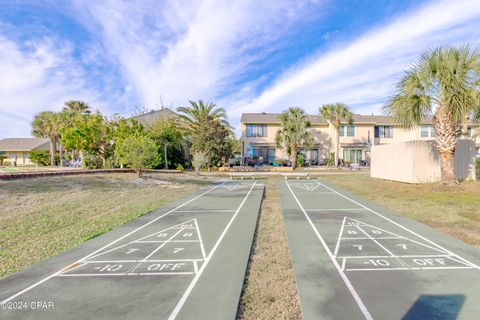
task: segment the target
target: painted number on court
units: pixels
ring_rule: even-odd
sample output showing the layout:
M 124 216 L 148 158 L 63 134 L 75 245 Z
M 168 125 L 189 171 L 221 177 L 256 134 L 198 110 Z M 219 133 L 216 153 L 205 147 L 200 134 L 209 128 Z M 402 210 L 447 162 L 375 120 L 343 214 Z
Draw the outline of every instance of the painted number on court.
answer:
M 381 267 L 385 267 L 390 265 L 391 264 L 387 261 L 382 259 L 371 259 L 366 262 L 363 263 L 368 264 L 370 264 L 376 267 L 380 266 Z
M 123 265 L 119 264 L 114 264 L 112 265 L 108 264 L 103 267 L 99 269 L 99 272 L 113 272 L 117 271 L 123 267 Z

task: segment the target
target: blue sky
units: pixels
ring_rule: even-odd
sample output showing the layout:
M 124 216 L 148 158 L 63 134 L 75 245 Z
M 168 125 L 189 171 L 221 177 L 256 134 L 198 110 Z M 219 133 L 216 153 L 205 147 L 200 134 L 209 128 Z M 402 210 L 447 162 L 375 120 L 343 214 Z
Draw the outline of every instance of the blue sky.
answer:
M 345 102 L 357 113 L 381 113 L 381 107 L 394 91 L 396 82 L 402 74 L 424 51 L 439 45 L 455 45 L 467 43 L 476 47 L 480 46 L 480 6 L 478 0 L 452 1 L 309 0 L 153 1 L 0 1 L 0 137 L 30 137 L 30 123 L 34 114 L 43 110 L 60 110 L 65 100 L 84 100 L 107 115 L 118 114 L 129 116 L 139 107 L 158 108 L 162 105 L 175 108 L 197 99 L 212 101 L 227 109 L 232 124 L 238 128 L 241 112 L 280 112 L 291 106 L 300 106 L 310 113 L 316 113 L 322 104 L 332 102 Z

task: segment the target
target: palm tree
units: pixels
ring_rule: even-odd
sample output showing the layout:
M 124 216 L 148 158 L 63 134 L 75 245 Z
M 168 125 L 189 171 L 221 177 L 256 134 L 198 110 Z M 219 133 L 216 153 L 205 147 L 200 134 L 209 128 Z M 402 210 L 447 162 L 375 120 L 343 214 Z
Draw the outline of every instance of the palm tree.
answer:
M 37 114 L 32 122 L 32 134 L 36 137 L 46 137 L 50 139 L 50 148 L 51 166 L 55 166 L 56 147 L 58 136 L 58 132 L 60 124 L 59 121 L 59 117 L 57 113 L 50 111 L 44 111 Z
M 74 100 L 69 101 L 65 102 L 65 105 L 62 111 L 63 111 L 75 114 L 89 114 L 91 113 L 90 106 L 86 103 L 82 101 Z
M 277 130 L 275 139 L 277 148 L 281 148 L 284 144 L 291 159 L 292 166 L 294 169 L 297 165 L 297 154 L 300 148 L 310 148 L 314 143 L 314 138 L 310 131 L 309 132 L 310 122 L 306 114 L 301 108 L 296 107 L 292 107 L 280 114 L 281 128 Z
M 339 131 L 342 121 L 346 122 L 349 124 L 353 124 L 353 113 L 349 110 L 348 106 L 342 103 L 335 103 L 333 104 L 324 104 L 319 110 L 321 118 L 326 121 L 330 124 L 334 126 L 336 130 L 335 158 L 335 165 L 338 165 L 340 140 Z
M 193 101 L 189 101 L 191 107 L 178 107 L 177 110 L 179 113 L 179 118 L 183 125 L 188 131 L 193 132 L 200 127 L 200 123 L 211 120 L 218 121 L 233 135 L 233 129 L 227 120 L 227 116 L 225 108 L 216 107 L 214 103 L 210 102 L 204 103 L 203 100 L 199 100 L 198 104 Z
M 387 114 L 393 116 L 395 122 L 407 127 L 412 127 L 421 123 L 422 118 L 433 114 L 434 120 L 436 146 L 440 156 L 441 176 L 442 183 L 452 183 L 456 181 L 454 166 L 454 153 L 462 128 L 467 118 L 480 121 L 480 56 L 478 50 L 471 50 L 468 46 L 456 47 L 440 47 L 429 51 L 422 55 L 418 62 L 406 73 L 399 83 L 397 92 L 383 109 Z

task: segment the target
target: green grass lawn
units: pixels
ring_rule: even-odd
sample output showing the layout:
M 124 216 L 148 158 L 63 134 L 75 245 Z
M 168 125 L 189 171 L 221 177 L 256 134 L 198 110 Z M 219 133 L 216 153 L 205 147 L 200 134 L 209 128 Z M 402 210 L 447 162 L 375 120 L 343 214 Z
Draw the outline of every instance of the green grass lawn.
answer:
M 203 180 L 187 180 L 187 177 L 175 177 L 175 181 L 169 175 L 156 175 L 157 179 L 138 179 L 134 173 L 118 173 L 114 174 L 105 174 L 47 177 L 6 181 L 0 181 L 0 278 L 21 270 L 37 262 L 58 254 L 87 240 L 104 233 L 126 222 L 185 196 L 210 183 Z
M 480 181 L 463 182 L 459 185 L 451 186 L 445 186 L 438 184 L 425 184 L 417 185 L 374 179 L 366 175 L 332 175 L 321 177 L 341 188 L 396 211 L 408 217 L 419 221 L 440 230 L 475 246 L 480 248 Z

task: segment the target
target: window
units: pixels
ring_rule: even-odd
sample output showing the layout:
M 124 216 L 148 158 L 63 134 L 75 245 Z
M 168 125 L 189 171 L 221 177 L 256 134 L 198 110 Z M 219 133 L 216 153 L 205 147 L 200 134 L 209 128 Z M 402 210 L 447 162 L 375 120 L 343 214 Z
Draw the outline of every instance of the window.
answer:
M 267 125 L 265 124 L 247 124 L 246 127 L 246 136 L 249 137 L 266 137 L 267 135 Z
M 433 126 L 421 126 L 421 137 L 426 138 L 431 137 L 435 137 L 435 131 Z
M 351 137 L 355 136 L 355 126 L 351 125 L 341 125 L 339 128 L 339 136 L 346 136 Z
M 343 160 L 346 161 L 347 161 L 353 164 L 358 164 L 362 158 L 362 150 L 358 149 L 344 149 L 343 152 Z
M 393 138 L 393 127 L 391 126 L 375 126 L 375 138 Z
M 348 126 L 347 127 L 347 135 L 348 137 L 352 137 L 355 136 L 355 126 L 350 125 Z

